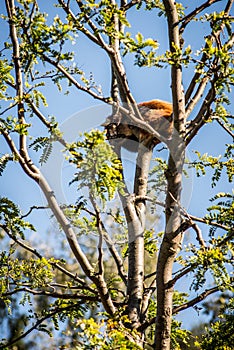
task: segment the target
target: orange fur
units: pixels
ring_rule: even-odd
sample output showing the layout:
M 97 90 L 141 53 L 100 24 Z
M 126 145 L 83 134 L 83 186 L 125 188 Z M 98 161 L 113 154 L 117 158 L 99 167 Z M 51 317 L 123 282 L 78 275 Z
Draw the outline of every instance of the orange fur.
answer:
M 137 123 L 132 122 L 130 118 L 122 113 L 112 116 L 108 117 L 105 125 L 107 132 L 107 138 L 111 140 L 113 145 L 119 147 L 123 147 L 131 151 L 136 152 L 138 148 L 138 143 L 143 143 L 147 147 L 152 149 L 156 145 L 162 141 L 156 138 L 151 134 L 143 128 Z M 139 111 L 146 122 L 150 125 L 162 136 L 167 139 L 170 139 L 172 134 L 173 129 L 172 112 L 173 112 L 171 103 L 159 100 L 150 100 L 152 101 L 144 102 L 138 104 Z

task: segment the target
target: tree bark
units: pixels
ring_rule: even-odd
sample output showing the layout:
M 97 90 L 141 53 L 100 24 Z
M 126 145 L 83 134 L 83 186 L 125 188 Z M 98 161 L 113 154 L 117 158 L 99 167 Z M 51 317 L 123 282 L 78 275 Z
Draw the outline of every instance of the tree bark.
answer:
M 160 248 L 157 266 L 157 311 L 156 322 L 155 343 L 154 350 L 170 350 L 170 342 L 172 315 L 172 311 L 173 285 L 168 283 L 172 278 L 172 272 L 174 261 L 180 247 L 182 236 L 180 206 L 180 202 L 182 186 L 182 174 L 185 149 L 183 140 L 185 133 L 185 106 L 184 91 L 182 83 L 182 68 L 179 61 L 171 66 L 171 80 L 173 103 L 174 125 L 174 131 L 172 140 L 169 146 L 170 152 L 168 164 L 168 168 L 166 172 L 167 184 L 166 209 L 166 226 L 163 241 Z M 168 22 L 169 42 L 171 52 L 180 47 L 180 38 L 178 25 L 179 21 L 175 2 L 171 0 L 163 0 L 165 8 Z
M 146 196 L 148 175 L 150 163 L 152 156 L 152 150 L 148 148 L 141 142 L 139 145 L 136 167 L 134 186 L 134 194 L 133 201 L 128 203 L 129 208 L 134 215 L 128 223 L 129 246 L 128 271 L 128 284 L 127 288 L 128 302 L 128 314 L 129 318 L 132 323 L 131 327 L 136 328 L 139 324 L 141 320 L 141 306 L 143 291 L 144 269 L 144 241 L 145 219 L 145 200 L 142 198 Z M 143 197 L 138 201 L 134 200 L 137 197 Z

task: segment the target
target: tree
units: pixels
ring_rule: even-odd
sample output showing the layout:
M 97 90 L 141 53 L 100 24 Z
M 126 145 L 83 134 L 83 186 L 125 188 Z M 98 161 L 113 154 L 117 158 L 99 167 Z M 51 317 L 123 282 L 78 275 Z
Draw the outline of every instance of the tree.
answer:
M 186 151 L 194 139 L 201 137 L 205 124 L 210 127 L 216 123 L 228 138 L 232 137 L 232 115 L 228 111 L 233 80 L 232 56 L 233 38 L 230 13 L 233 1 L 228 0 L 213 11 L 219 0 L 209 0 L 192 9 L 170 0 L 156 1 L 55 1 L 56 9 L 49 8 L 50 17 L 43 10 L 43 2 L 32 0 L 22 1 L 6 0 L 2 18 L 9 31 L 2 47 L 0 64 L 2 105 L 0 130 L 5 152 L 1 154 L 0 168 L 2 176 L 12 164 L 17 167 L 40 188 L 46 200 L 46 206 L 34 204 L 24 212 L 10 198 L 2 197 L 0 203 L 3 250 L 1 254 L 1 296 L 3 303 L 17 313 L 17 302 L 21 297 L 22 313 L 26 328 L 2 342 L 1 348 L 9 348 L 35 330 L 47 332 L 51 335 L 60 328 L 65 339 L 55 337 L 56 347 L 84 349 L 179 349 L 181 342 L 186 343 L 190 336 L 188 330 L 183 330 L 176 317 L 181 311 L 194 307 L 210 295 L 224 290 L 233 292 L 233 279 L 231 275 L 233 226 L 233 195 L 227 191 L 217 191 L 211 199 L 212 204 L 198 218 L 182 206 L 183 174 L 189 176 L 188 169 L 195 169 L 197 176 L 211 176 L 211 187 L 218 186 L 225 176 L 231 183 L 233 174 L 232 144 L 222 145 L 223 154 L 217 157 L 195 151 L 192 160 L 186 158 Z M 55 85 L 60 93 L 65 90 L 64 102 L 69 92 L 82 93 L 112 108 L 111 117 L 127 118 L 129 127 L 144 130 L 151 141 L 156 138 L 164 143 L 162 150 L 166 156 L 156 157 L 152 168 L 152 146 L 143 139 L 138 144 L 132 192 L 127 185 L 124 156 L 119 146 L 123 140 L 114 140 L 113 147 L 107 142 L 104 131 L 92 130 L 73 142 L 67 140 L 55 117 L 47 116 L 47 96 Z M 171 80 L 164 83 L 171 87 L 174 131 L 169 139 L 144 120 L 144 114 L 137 104 L 128 82 L 126 66 L 130 55 L 135 58 L 135 66 L 152 68 L 154 85 L 158 84 L 157 75 L 161 67 L 170 67 Z M 75 170 L 69 184 L 78 188 L 77 198 L 69 203 L 59 203 L 52 186 L 39 166 L 50 163 L 50 155 L 57 143 L 62 145 L 67 163 Z M 125 29 L 130 26 L 128 17 L 135 14 L 160 15 L 168 25 L 168 47 L 162 54 L 158 54 L 158 42 L 151 38 L 146 39 L 139 31 L 135 37 Z M 35 224 L 28 221 L 35 211 L 40 212 L 48 209 L 64 235 L 58 243 L 59 232 L 53 229 L 55 252 L 48 254 L 39 243 L 30 240 L 30 233 L 36 230 Z M 97 47 L 104 60 L 106 74 L 110 74 L 109 87 L 99 85 L 91 73 L 89 79 L 79 64 L 79 47 L 83 40 Z M 198 51 L 186 42 L 187 29 L 197 23 L 205 22 L 207 33 Z M 187 276 L 191 277 L 191 289 L 197 296 L 176 290 L 178 283 Z M 164 212 L 164 231 L 160 233 L 160 224 L 151 222 L 150 209 L 156 217 L 160 206 Z M 190 231 L 195 232 L 196 240 L 192 239 L 186 247 L 181 240 Z M 116 130 L 119 124 L 115 119 L 111 119 Z M 161 192 L 165 194 L 163 201 L 158 199 Z M 68 245 L 62 246 L 64 236 Z M 54 326 L 49 325 L 46 320 L 52 320 Z M 90 243 L 82 249 L 84 241 Z M 217 336 L 217 329 L 211 335 Z M 188 82 L 183 86 L 184 78 Z

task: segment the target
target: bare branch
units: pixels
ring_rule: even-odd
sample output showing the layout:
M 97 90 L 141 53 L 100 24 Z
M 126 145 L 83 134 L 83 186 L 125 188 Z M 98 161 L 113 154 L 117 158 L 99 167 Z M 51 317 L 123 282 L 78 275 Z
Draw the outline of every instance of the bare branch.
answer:
M 200 100 L 200 99 L 202 96 L 206 87 L 206 86 L 210 79 L 210 78 L 207 74 L 207 76 L 203 78 L 198 87 L 194 95 L 190 100 L 186 108 L 186 118 L 188 118 L 188 117 L 193 110 L 196 105 Z M 193 85 L 190 85 L 190 88 L 193 89 L 195 88 L 196 84 L 196 78 Z M 187 101 L 187 96 L 186 99 Z
M 46 119 L 46 118 L 42 113 L 36 106 L 32 101 L 28 100 L 27 101 L 27 102 L 30 106 L 32 109 L 32 110 L 34 113 L 45 126 L 50 130 L 51 130 L 52 125 L 51 125 L 50 121 Z M 67 142 L 61 137 L 56 136 L 57 141 L 58 141 L 65 147 L 67 146 Z
M 1 294 L 1 296 L 6 297 L 22 292 L 31 293 L 29 294 L 36 295 L 41 295 L 53 298 L 70 299 L 79 299 L 85 302 L 88 301 L 98 302 L 99 300 L 97 295 L 93 296 L 89 295 L 74 293 L 66 293 L 56 292 L 54 291 L 52 292 L 44 290 L 36 290 L 26 287 L 20 287 L 22 288 L 17 288 L 12 291 L 6 292 Z M 50 285 L 48 285 L 49 289 Z
M 33 179 L 37 182 L 39 181 L 39 171 L 33 164 L 33 170 L 32 172 L 32 167 L 29 167 L 29 162 L 25 160 L 25 159 L 18 151 L 13 140 L 12 139 L 6 129 L 2 123 L 0 123 L 0 133 L 2 134 L 6 141 L 11 151 L 15 156 L 16 159 L 20 161 L 19 162 L 21 166 L 27 175 Z
M 84 15 L 86 22 L 90 27 L 92 29 L 93 33 L 92 33 L 86 28 L 82 25 L 79 25 L 79 23 L 77 23 L 77 19 L 75 15 L 72 11 L 69 5 L 69 1 L 67 4 L 64 0 L 58 0 L 59 3 L 66 13 L 70 15 L 73 21 L 75 27 L 86 35 L 91 41 L 105 49 L 107 52 L 108 50 L 108 46 L 104 41 L 98 29 L 85 12 L 84 9 L 84 5 L 81 1 L 77 1 L 78 6 L 80 7 L 81 11 Z
M 67 240 L 74 255 L 88 278 L 95 283 L 98 290 L 104 307 L 108 313 L 112 314 L 116 310 L 111 299 L 105 282 L 102 275 L 95 276 L 93 268 L 88 260 L 86 256 L 81 249 L 74 231 L 63 211 L 59 206 L 52 190 L 47 182 L 42 175 L 41 175 L 39 184 L 48 202 L 49 206 L 66 235 Z
M 42 54 L 42 56 L 43 60 L 49 63 L 55 67 L 62 73 L 63 73 L 66 78 L 78 89 L 85 92 L 93 97 L 93 98 L 101 101 L 108 104 L 112 104 L 112 103 L 109 97 L 104 97 L 99 94 L 98 94 L 86 87 L 78 83 L 76 79 L 68 72 L 67 71 L 61 64 L 56 61 L 53 60 L 44 54 Z
M 192 220 L 203 223 L 207 225 L 210 225 L 227 231 L 230 229 L 228 226 L 218 223 L 214 222 L 215 221 L 210 221 L 209 219 L 197 217 L 193 215 L 189 214 L 187 214 Z
M 202 73 L 196 72 L 193 77 L 188 88 L 186 92 L 185 97 L 186 105 L 189 100 L 200 77 Z M 218 32 L 214 33 L 213 29 L 211 33 L 211 34 L 209 37 L 211 41 L 215 41 L 223 29 L 224 25 L 225 24 L 222 24 L 220 29 Z M 209 48 L 208 43 L 206 43 L 204 48 L 202 56 L 200 60 L 201 63 L 205 63 L 205 62 L 207 59 L 207 55 L 206 50 Z M 233 2 L 233 0 L 228 0 L 227 4 L 224 11 L 226 16 L 228 16 L 231 10 Z M 198 94 L 199 88 L 198 88 L 196 96 L 198 96 Z M 190 110 L 189 113 L 191 112 Z
M 225 126 L 225 125 L 217 115 L 217 117 L 215 116 L 211 117 L 216 120 L 221 127 L 233 138 L 234 138 L 234 133 Z
M 180 27 L 180 34 L 182 34 L 185 28 L 195 16 L 201 12 L 208 7 L 217 2 L 221 1 L 222 0 L 209 0 L 202 4 L 194 10 L 189 14 L 182 18 L 179 22 L 180 24 L 182 21 L 182 25 Z
M 187 302 L 182 305 L 174 307 L 172 311 L 173 314 L 175 314 L 181 311 L 189 308 L 192 307 L 197 304 L 203 300 L 208 296 L 219 291 L 220 289 L 221 288 L 217 286 L 210 289 L 208 289 L 203 292 L 195 298 L 190 301 Z
M 210 110 L 209 112 L 210 107 L 213 102 L 214 94 L 215 94 L 213 85 L 212 83 L 212 87 L 209 90 L 199 111 L 194 119 L 191 123 L 189 127 L 189 129 L 186 136 L 186 145 L 188 145 L 197 134 L 198 132 L 201 128 L 206 122 L 209 119 L 210 115 Z
M 96 222 L 96 226 L 99 234 L 98 253 L 99 251 L 98 262 L 99 269 L 98 273 L 99 275 L 104 276 L 104 272 L 103 253 L 103 247 L 102 249 L 103 241 L 103 236 L 102 225 L 102 221 L 100 215 L 100 211 L 95 200 L 92 195 L 91 193 L 90 196 L 90 201 L 92 204 L 95 211 Z
M 119 275 L 123 281 L 126 286 L 127 284 L 127 278 L 122 259 L 119 254 L 114 244 L 110 238 L 103 224 L 102 228 L 104 229 L 103 233 L 103 237 L 113 258 L 116 264 L 118 271 Z
M 200 247 L 206 248 L 206 245 L 204 239 L 203 241 L 202 233 L 201 229 L 198 226 L 198 225 L 193 222 L 191 222 L 191 226 L 194 230 L 196 232 L 197 236 L 196 238 L 199 243 L 202 246 Z
M 37 210 L 41 209 L 39 210 L 44 209 L 48 209 L 48 206 L 37 206 L 33 205 L 35 206 L 30 207 L 29 211 L 25 214 L 21 216 L 21 220 L 22 219 L 30 215 L 33 210 Z
M 91 197 L 91 202 L 94 208 L 96 214 L 95 216 L 97 220 L 97 227 L 99 234 L 99 247 L 98 245 L 99 253 L 99 274 L 103 274 L 104 269 L 103 262 L 102 239 L 104 239 L 111 254 L 116 264 L 119 274 L 125 285 L 127 284 L 127 280 L 125 270 L 124 272 L 124 267 L 123 262 L 117 250 L 116 249 L 114 244 L 108 234 L 102 221 L 100 216 L 100 212 L 96 204 L 95 200 Z
M 219 287 L 214 287 L 210 289 L 208 289 L 206 290 L 197 297 L 190 301 L 184 304 L 173 308 L 172 313 L 173 314 L 175 314 L 190 307 L 192 307 L 203 300 L 208 296 L 214 293 L 219 291 Z M 145 330 L 156 322 L 156 317 L 155 317 L 147 321 L 140 326 L 138 330 L 141 332 Z
M 5 114 L 6 112 L 10 110 L 16 106 L 17 106 L 18 103 L 17 102 L 12 104 L 7 108 L 5 109 L 0 113 L 0 116 Z

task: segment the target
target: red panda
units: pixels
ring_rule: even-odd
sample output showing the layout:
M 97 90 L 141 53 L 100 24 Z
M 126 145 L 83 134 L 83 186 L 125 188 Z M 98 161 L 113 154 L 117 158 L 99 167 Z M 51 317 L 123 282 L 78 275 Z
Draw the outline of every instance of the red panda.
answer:
M 123 147 L 133 152 L 137 152 L 139 143 L 143 143 L 148 148 L 152 149 L 161 142 L 161 140 L 152 135 L 147 131 L 140 127 L 127 116 L 122 113 L 117 113 L 117 114 L 109 116 L 104 124 L 106 130 L 107 138 L 114 147 Z M 163 137 L 169 140 L 171 138 L 173 129 L 173 119 L 172 115 L 173 111 L 171 103 L 159 100 L 151 100 L 153 101 L 143 102 L 138 105 L 139 110 L 145 122 L 146 122 Z

